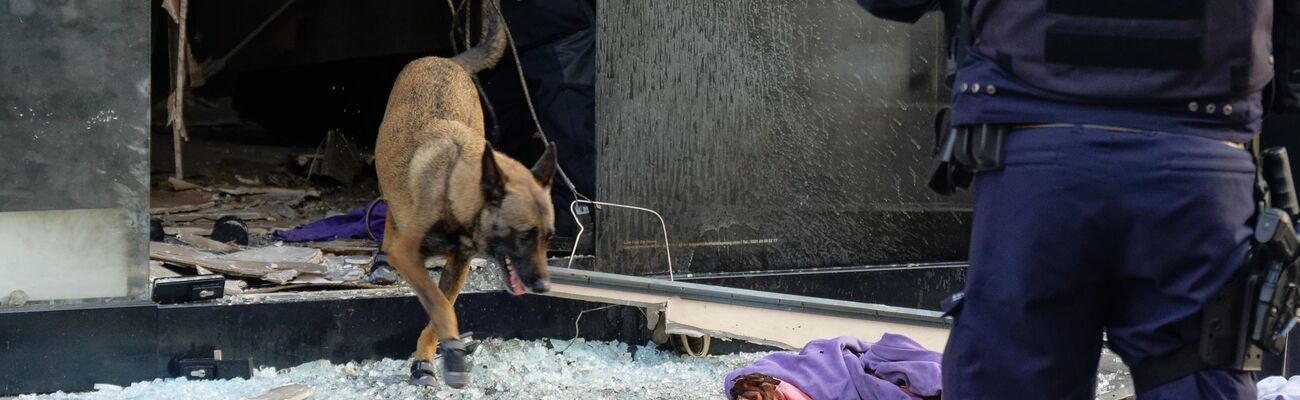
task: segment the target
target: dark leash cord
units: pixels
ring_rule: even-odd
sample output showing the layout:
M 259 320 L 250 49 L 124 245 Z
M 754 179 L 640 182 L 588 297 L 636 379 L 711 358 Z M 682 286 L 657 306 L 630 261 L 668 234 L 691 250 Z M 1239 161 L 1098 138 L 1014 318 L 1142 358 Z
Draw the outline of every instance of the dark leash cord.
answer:
M 379 240 L 373 231 L 371 225 L 371 217 L 375 207 L 382 202 L 387 203 L 381 196 L 369 202 L 364 215 L 363 220 L 367 234 L 370 238 L 376 242 L 380 242 Z

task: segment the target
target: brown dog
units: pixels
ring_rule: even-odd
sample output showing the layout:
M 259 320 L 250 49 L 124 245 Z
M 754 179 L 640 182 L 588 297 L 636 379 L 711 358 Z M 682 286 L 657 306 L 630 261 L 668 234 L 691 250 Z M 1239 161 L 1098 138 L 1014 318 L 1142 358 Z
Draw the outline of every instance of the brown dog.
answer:
M 472 74 L 494 65 L 500 57 L 505 43 L 503 22 L 496 11 L 496 0 L 483 0 L 483 40 L 478 46 L 450 59 L 429 57 L 410 62 L 396 78 L 376 144 L 376 167 L 382 194 L 390 207 L 382 246 L 396 270 L 410 285 L 432 320 L 420 335 L 411 373 L 411 384 L 434 385 L 432 359 L 436 350 L 442 354 L 443 380 L 450 386 L 459 388 L 468 384 L 470 373 L 453 306 L 468 273 L 467 263 L 475 254 L 486 254 L 497 259 L 510 292 L 520 296 L 527 290 L 539 293 L 549 290 L 545 260 L 546 242 L 553 230 L 554 216 L 549 192 L 556 167 L 555 148 L 551 144 L 533 169 L 491 149 L 485 139 L 484 120 Z M 425 258 L 442 255 L 447 261 L 436 288 L 424 267 Z

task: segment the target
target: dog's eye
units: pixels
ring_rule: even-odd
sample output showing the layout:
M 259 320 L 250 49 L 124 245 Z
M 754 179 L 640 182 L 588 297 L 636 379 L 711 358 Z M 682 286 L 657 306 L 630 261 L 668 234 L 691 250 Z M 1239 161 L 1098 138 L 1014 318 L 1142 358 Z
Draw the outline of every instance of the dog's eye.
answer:
M 523 232 L 519 235 L 519 239 L 524 242 L 531 242 L 536 239 L 537 235 L 537 231 L 534 229 Z

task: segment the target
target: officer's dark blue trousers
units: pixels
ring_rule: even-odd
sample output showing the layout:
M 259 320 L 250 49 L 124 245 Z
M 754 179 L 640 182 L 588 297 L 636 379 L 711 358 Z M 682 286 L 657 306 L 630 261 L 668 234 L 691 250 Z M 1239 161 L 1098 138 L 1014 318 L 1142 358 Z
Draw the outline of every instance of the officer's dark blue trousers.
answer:
M 1249 247 L 1249 220 L 1254 212 L 1254 164 L 1246 149 L 1210 139 L 1184 135 L 1065 125 L 1016 129 L 1008 137 L 1005 169 L 978 175 L 974 184 L 974 219 L 967 284 L 943 359 L 944 399 L 1093 399 L 1103 332 L 1110 348 L 1130 364 L 1176 350 L 1182 343 L 1172 324 L 1194 316 L 1205 301 L 1239 268 Z M 1208 369 L 1140 394 L 1138 399 L 1256 399 L 1251 373 Z

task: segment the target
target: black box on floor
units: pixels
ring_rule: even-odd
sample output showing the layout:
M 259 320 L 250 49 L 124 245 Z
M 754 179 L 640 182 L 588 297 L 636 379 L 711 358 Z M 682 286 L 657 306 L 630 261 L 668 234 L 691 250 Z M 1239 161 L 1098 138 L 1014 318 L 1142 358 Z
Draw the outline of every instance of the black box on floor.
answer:
M 154 281 L 153 300 L 158 303 L 168 304 L 220 298 L 224 296 L 225 277 L 219 275 L 169 278 L 161 278 Z
M 192 380 L 217 379 L 250 378 L 253 368 L 251 360 L 221 360 L 209 358 L 201 359 L 182 359 L 176 361 L 172 373 L 172 377 L 184 377 Z

